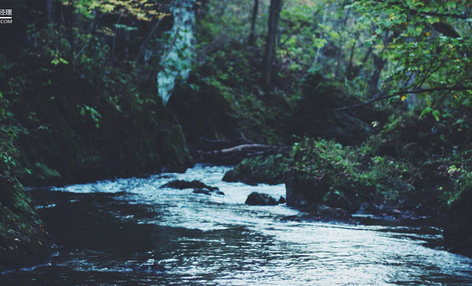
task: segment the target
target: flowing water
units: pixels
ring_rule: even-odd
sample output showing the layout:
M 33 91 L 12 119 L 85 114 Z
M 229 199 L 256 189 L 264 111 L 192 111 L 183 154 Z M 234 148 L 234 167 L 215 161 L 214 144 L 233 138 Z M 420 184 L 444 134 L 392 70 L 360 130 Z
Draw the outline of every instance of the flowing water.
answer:
M 243 204 L 249 193 L 256 191 L 278 197 L 285 194 L 284 185 L 270 186 L 266 185 L 250 186 L 239 183 L 228 183 L 220 181 L 228 167 L 195 166 L 184 174 L 169 173 L 143 178 L 122 179 L 43 190 L 31 190 L 47 229 L 57 242 L 56 253 L 49 264 L 0 275 L 0 285 L 472 285 L 472 260 L 434 247 L 441 238 L 440 230 L 432 227 L 372 226 L 321 222 L 299 219 L 303 214 L 284 205 L 272 206 L 250 206 Z M 173 179 L 199 180 L 209 185 L 218 186 L 225 196 L 194 194 L 191 189 L 179 190 L 159 187 Z

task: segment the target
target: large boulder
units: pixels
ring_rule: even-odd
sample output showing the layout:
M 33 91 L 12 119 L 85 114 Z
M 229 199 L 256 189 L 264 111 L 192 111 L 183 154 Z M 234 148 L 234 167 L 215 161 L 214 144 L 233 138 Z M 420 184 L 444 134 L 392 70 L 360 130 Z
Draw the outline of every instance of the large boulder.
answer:
M 248 197 L 245 203 L 248 205 L 276 205 L 278 204 L 277 200 L 270 196 L 271 195 L 256 192 L 252 192 Z
M 329 186 L 325 182 L 323 178 L 318 179 L 314 178 L 310 178 L 303 174 L 294 171 L 288 173 L 286 179 L 285 183 L 286 187 L 286 195 L 287 205 L 297 207 L 308 206 L 306 205 L 321 203 L 323 202 L 323 198 L 329 191 Z
M 452 213 L 450 221 L 444 229 L 444 236 L 445 246 L 449 251 L 472 257 L 472 208 L 470 207 L 472 204 L 472 190 L 468 190 L 461 194 L 461 196 L 452 208 Z

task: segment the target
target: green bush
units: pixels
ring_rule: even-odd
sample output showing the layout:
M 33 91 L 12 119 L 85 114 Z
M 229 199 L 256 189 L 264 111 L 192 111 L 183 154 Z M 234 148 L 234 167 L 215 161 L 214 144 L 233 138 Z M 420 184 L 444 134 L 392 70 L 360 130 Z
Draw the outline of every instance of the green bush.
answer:
M 292 152 L 292 161 L 290 165 L 290 171 L 292 171 L 304 180 L 315 180 L 321 182 L 328 186 L 330 192 L 342 194 L 367 200 L 371 200 L 378 195 L 386 199 L 397 199 L 400 193 L 412 190 L 413 188 L 411 178 L 412 172 L 407 162 L 392 159 L 385 156 L 378 156 L 370 157 L 366 155 L 367 146 L 357 147 L 351 146 L 345 147 L 335 141 L 317 140 L 305 138 L 301 142 L 294 144 Z
M 343 146 L 337 142 L 306 138 L 294 145 L 291 156 L 290 171 L 303 180 L 321 182 L 328 187 L 327 192 L 342 194 L 355 198 L 398 201 L 402 200 L 406 202 L 404 206 L 416 209 L 427 208 L 431 210 L 445 210 L 458 204 L 471 188 L 472 161 L 470 157 L 472 132 L 465 122 L 470 122 L 468 110 L 457 109 L 438 121 L 434 116 L 414 111 L 407 114 L 392 116 L 380 133 L 372 136 L 360 146 Z
M 252 158 L 245 159 L 231 170 L 225 176 L 226 180 L 243 182 L 249 184 L 256 184 L 260 183 L 273 184 L 280 184 L 284 182 L 289 159 L 286 155 L 278 154 L 279 155 L 259 156 Z

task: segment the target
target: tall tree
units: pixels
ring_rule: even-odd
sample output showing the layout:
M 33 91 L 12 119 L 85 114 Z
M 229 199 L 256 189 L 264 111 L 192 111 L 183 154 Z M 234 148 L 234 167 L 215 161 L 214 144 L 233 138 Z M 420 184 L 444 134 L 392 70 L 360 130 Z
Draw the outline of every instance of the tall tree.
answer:
M 251 46 L 255 44 L 256 38 L 255 32 L 256 22 L 259 5 L 259 0 L 254 0 L 253 13 L 252 11 L 251 22 L 251 27 L 250 34 L 248 40 L 248 44 L 251 45 Z
M 270 87 L 271 83 L 271 78 L 273 63 L 275 56 L 275 49 L 277 37 L 277 32 L 279 24 L 280 16 L 283 4 L 283 0 L 270 0 L 269 16 L 268 27 L 268 31 L 265 50 L 264 63 L 263 80 L 266 87 Z
M 46 11 L 48 19 L 49 24 L 50 23 L 53 23 L 53 0 L 46 0 Z

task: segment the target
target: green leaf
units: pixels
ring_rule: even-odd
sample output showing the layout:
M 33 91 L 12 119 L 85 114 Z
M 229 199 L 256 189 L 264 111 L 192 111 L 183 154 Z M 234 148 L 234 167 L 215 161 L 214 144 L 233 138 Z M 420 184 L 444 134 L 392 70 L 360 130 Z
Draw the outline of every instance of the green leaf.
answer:
M 324 46 L 327 42 L 327 40 L 325 39 L 317 38 L 313 38 L 313 44 L 316 48 L 320 49 L 320 48 L 324 47 Z
M 428 106 L 427 108 L 426 106 L 425 110 L 424 108 L 420 115 L 420 117 L 422 117 L 427 114 L 432 112 L 432 108 Z

